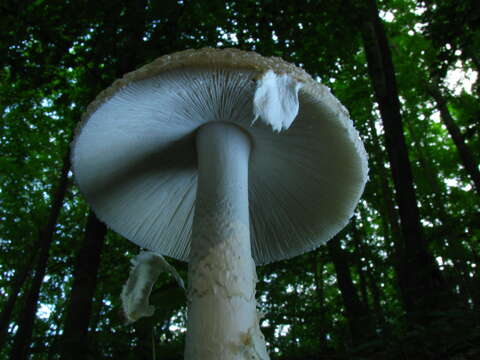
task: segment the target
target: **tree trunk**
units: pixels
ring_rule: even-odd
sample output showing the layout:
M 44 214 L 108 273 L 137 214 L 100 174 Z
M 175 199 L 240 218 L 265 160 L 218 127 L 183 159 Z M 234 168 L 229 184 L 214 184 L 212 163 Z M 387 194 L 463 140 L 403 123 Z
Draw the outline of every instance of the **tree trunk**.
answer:
M 2 348 L 6 341 L 9 326 L 11 321 L 11 317 L 15 306 L 16 301 L 19 295 L 21 289 L 30 274 L 32 269 L 32 265 L 34 262 L 38 253 L 36 246 L 31 252 L 27 260 L 20 269 L 17 270 L 13 279 L 11 287 L 8 293 L 8 298 L 0 316 L 0 348 Z
M 409 134 L 415 146 L 418 161 L 422 170 L 424 177 L 428 179 L 426 188 L 423 193 L 431 196 L 431 199 L 422 202 L 426 209 L 424 209 L 424 214 L 427 214 L 431 218 L 437 217 L 443 224 L 448 220 L 448 216 L 446 213 L 444 205 L 448 202 L 444 195 L 445 189 L 440 182 L 438 176 L 439 173 L 430 159 L 432 158 L 428 148 L 425 144 L 421 135 L 418 137 L 417 132 L 413 127 L 412 121 L 407 120 L 406 125 Z
M 434 99 L 437 105 L 438 111 L 439 109 L 441 119 L 446 127 L 456 147 L 462 164 L 472 180 L 477 193 L 480 195 L 480 173 L 477 162 L 475 158 L 465 142 L 460 130 L 447 107 L 447 102 L 439 87 L 438 79 L 434 78 L 433 83 L 429 83 L 428 90 L 430 94 Z
M 362 303 L 365 309 L 368 309 L 369 305 L 368 297 L 367 284 L 365 272 L 363 269 L 363 263 L 362 258 L 366 260 L 368 258 L 365 254 L 364 249 L 361 242 L 362 240 L 362 234 L 360 234 L 360 229 L 358 229 L 355 217 L 351 218 L 351 230 L 352 238 L 355 250 L 354 251 L 355 266 L 359 275 L 360 297 Z
M 116 76 L 119 77 L 123 76 L 127 72 L 132 71 L 141 59 L 138 58 L 139 50 L 140 47 L 145 46 L 143 39 L 145 35 L 146 19 L 147 0 L 134 0 L 126 2 L 125 17 L 129 20 L 125 23 L 124 30 L 126 35 L 125 39 L 125 43 L 119 50 L 121 54 L 116 71 Z
M 388 245 L 386 249 L 389 256 L 393 261 L 394 268 L 400 296 L 404 304 L 408 304 L 409 300 L 408 293 L 406 289 L 406 277 L 404 269 L 405 265 L 402 260 L 404 259 L 404 242 L 399 220 L 399 215 L 393 200 L 395 196 L 388 179 L 388 174 L 386 169 L 383 164 L 387 161 L 385 158 L 383 149 L 381 147 L 373 120 L 370 116 L 369 121 L 369 127 L 371 128 L 372 142 L 376 150 L 374 154 L 379 154 L 378 165 L 372 162 L 372 171 L 378 174 L 380 184 L 379 188 L 382 201 L 380 205 L 380 209 L 382 216 L 382 221 L 386 226 L 385 232 L 387 236 L 389 235 L 393 244 L 393 252 Z M 366 218 L 362 214 L 362 219 Z
M 145 317 L 134 323 L 135 332 L 137 339 L 137 344 L 135 348 L 135 358 L 138 360 L 153 360 L 156 349 L 155 339 L 154 334 L 154 324 L 153 317 Z
M 318 248 L 316 251 L 312 252 L 312 258 L 313 272 L 315 281 L 316 293 L 318 300 L 319 308 L 319 312 L 317 316 L 320 327 L 319 341 L 320 349 L 326 348 L 326 326 L 325 328 L 326 320 L 325 295 L 324 286 L 325 288 L 324 277 L 324 268 L 325 266 L 324 261 L 319 261 L 320 257 L 320 252 Z
M 369 336 L 369 327 L 366 321 L 368 317 L 367 311 L 362 304 L 352 280 L 350 270 L 347 261 L 347 253 L 341 249 L 339 238 L 335 237 L 327 243 L 329 253 L 334 265 L 336 273 L 338 285 L 340 289 L 345 308 L 345 312 L 351 335 L 353 345 L 359 345 Z
M 75 267 L 73 275 L 73 281 L 68 308 L 66 315 L 64 330 L 61 342 L 61 359 L 72 360 L 85 360 L 88 356 L 88 329 L 91 317 L 92 303 L 96 287 L 98 268 L 99 270 L 101 252 L 104 242 L 107 230 L 106 226 L 97 219 L 93 212 L 89 212 L 84 242 L 78 253 Z
M 36 316 L 37 304 L 48 261 L 50 248 L 52 241 L 56 224 L 63 202 L 66 193 L 68 182 L 68 174 L 70 167 L 70 154 L 68 150 L 64 159 L 59 182 L 54 194 L 49 216 L 46 224 L 44 228 L 40 230 L 39 237 L 39 253 L 32 282 L 29 290 L 26 294 L 26 299 L 20 317 L 18 324 L 18 329 L 15 335 L 11 353 L 11 360 L 26 360 L 28 356 L 29 347 L 31 343 L 34 323 Z
M 473 43 L 469 43 L 467 46 L 465 43 L 462 47 L 462 51 L 471 61 L 474 66 L 474 69 L 477 73 L 480 72 L 480 59 L 477 55 L 478 47 Z
M 476 312 L 480 312 L 480 276 L 479 271 L 475 271 L 471 279 L 471 283 L 473 307 Z M 480 257 L 476 250 L 473 248 L 471 248 L 474 263 L 479 265 L 480 261 Z
M 376 316 L 377 323 L 381 330 L 383 336 L 386 340 L 390 334 L 390 330 L 388 325 L 386 319 L 385 313 L 381 304 L 381 295 L 380 290 L 377 283 L 378 279 L 374 274 L 367 272 L 368 286 L 372 295 L 372 304 L 374 312 Z
M 430 314 L 439 306 L 440 300 L 439 295 L 444 289 L 442 276 L 431 254 L 427 251 L 414 189 L 412 173 L 408 156 L 408 152 L 404 136 L 397 87 L 392 59 L 384 27 L 379 17 L 375 0 L 355 1 L 356 7 L 351 10 L 360 15 L 358 22 L 362 36 L 367 59 L 368 68 L 374 91 L 381 115 L 385 134 L 385 142 L 391 168 L 405 246 L 405 255 L 402 261 L 405 274 L 406 306 L 407 315 L 411 324 L 427 324 L 430 320 Z

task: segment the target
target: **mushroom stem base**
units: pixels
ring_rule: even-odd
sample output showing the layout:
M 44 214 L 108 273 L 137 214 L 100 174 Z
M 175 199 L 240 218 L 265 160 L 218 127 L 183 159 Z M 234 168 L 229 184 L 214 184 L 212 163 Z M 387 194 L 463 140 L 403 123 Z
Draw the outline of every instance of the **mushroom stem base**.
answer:
M 264 338 L 260 331 L 255 296 L 255 285 L 257 281 L 254 262 L 251 255 L 248 197 L 248 166 L 251 144 L 248 134 L 233 124 L 216 122 L 206 125 L 199 130 L 197 136 L 197 148 L 199 172 L 196 205 L 193 226 L 189 268 L 188 305 L 188 318 L 185 356 L 185 360 L 213 360 L 268 359 Z

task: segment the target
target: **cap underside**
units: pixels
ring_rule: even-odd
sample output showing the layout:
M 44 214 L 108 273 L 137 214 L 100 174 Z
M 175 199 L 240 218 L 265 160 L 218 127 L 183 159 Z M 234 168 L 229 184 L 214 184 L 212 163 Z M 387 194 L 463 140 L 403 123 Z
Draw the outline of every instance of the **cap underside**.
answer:
M 174 258 L 187 261 L 189 257 L 190 239 L 195 203 L 197 174 L 194 138 L 196 129 L 207 122 L 216 121 L 233 122 L 249 132 L 254 141 L 249 172 L 249 193 L 252 255 L 258 265 L 295 256 L 325 243 L 346 225 L 362 193 L 367 177 L 366 155 L 361 142 L 345 110 L 324 85 L 308 84 L 299 91 L 299 113 L 289 130 L 277 133 L 261 122 L 251 123 L 254 117 L 252 101 L 259 73 L 254 70 L 212 67 L 178 68 L 161 72 L 153 77 L 130 83 L 122 87 L 93 111 L 83 125 L 75 141 L 72 159 L 77 183 L 100 219 L 116 231 L 140 246 Z

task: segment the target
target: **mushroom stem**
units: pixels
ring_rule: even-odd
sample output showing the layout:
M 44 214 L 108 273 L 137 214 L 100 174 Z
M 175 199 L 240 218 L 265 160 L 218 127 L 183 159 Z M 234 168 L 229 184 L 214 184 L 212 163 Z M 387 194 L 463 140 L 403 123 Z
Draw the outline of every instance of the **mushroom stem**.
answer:
M 239 127 L 231 123 L 214 122 L 203 126 L 198 130 L 196 142 L 199 172 L 196 203 L 193 225 L 189 267 L 188 304 L 188 317 L 185 356 L 186 360 L 208 359 L 213 360 L 268 359 L 264 339 L 259 327 L 255 296 L 255 285 L 257 280 L 254 262 L 251 255 L 248 194 L 248 167 L 251 144 L 250 136 Z

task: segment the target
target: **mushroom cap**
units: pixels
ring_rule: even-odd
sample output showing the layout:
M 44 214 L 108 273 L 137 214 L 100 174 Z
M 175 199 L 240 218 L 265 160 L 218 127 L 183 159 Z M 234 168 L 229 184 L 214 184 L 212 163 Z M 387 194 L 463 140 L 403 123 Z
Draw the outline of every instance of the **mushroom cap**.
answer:
M 72 148 L 72 164 L 76 182 L 99 218 L 115 231 L 142 247 L 181 260 L 188 261 L 197 184 L 195 132 L 203 124 L 213 121 L 232 122 L 246 130 L 251 136 L 253 145 L 249 167 L 249 198 L 252 256 L 257 264 L 263 264 L 295 256 L 314 249 L 328 241 L 347 224 L 362 193 L 368 176 L 367 155 L 347 111 L 325 86 L 313 80 L 304 70 L 277 58 L 266 58 L 255 53 L 231 49 L 207 49 L 189 50 L 164 56 L 116 81 L 90 104 L 78 129 Z M 260 121 L 254 123 L 253 100 L 257 80 L 269 70 L 282 76 L 286 74 L 303 85 L 298 93 L 299 112 L 289 129 L 278 133 Z

